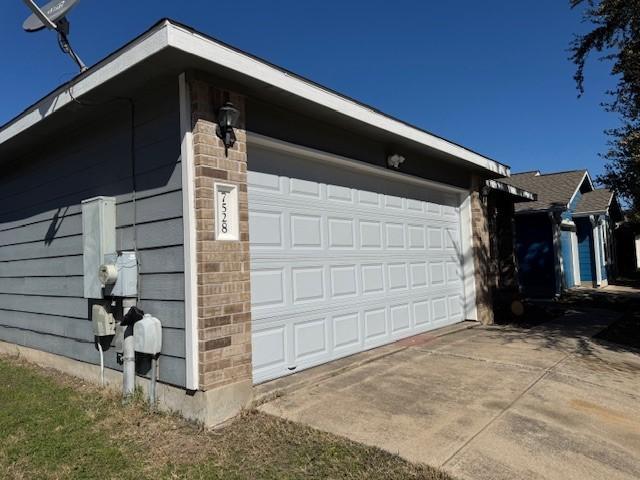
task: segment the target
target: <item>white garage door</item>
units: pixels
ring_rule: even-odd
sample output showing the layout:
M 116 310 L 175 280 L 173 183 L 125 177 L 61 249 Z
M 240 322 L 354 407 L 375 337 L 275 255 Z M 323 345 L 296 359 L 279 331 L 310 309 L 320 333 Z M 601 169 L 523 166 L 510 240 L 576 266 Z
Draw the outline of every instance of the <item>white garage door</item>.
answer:
M 419 333 L 463 320 L 464 300 L 460 245 L 460 218 L 457 195 L 426 191 L 421 187 L 419 197 L 429 201 L 263 173 L 249 172 L 249 204 L 253 333 L 253 378 L 256 383 L 277 377 Z M 415 186 L 400 185 L 403 191 L 410 192 Z M 378 179 L 380 185 L 388 185 L 389 179 Z

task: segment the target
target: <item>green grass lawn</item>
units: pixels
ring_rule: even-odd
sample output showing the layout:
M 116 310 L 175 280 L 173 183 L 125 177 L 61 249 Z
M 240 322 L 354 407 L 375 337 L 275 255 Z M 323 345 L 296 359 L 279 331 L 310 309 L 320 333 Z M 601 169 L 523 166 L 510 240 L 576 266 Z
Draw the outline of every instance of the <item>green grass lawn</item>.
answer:
M 411 464 L 394 455 L 341 438 L 256 412 L 248 412 L 222 429 L 211 431 L 202 429 L 175 416 L 149 412 L 140 401 L 123 407 L 118 396 L 68 376 L 4 357 L 0 361 L 0 474 L 3 479 L 139 479 L 151 478 L 229 479 L 450 479 L 447 475 L 428 467 Z

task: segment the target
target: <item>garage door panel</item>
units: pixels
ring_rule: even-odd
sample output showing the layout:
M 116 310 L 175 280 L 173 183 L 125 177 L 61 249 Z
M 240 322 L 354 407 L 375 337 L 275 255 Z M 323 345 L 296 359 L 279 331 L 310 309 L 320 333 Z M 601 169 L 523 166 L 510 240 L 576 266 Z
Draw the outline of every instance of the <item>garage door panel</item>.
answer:
M 423 301 L 419 301 L 413 302 L 413 311 L 414 325 L 419 328 L 422 326 L 427 326 L 430 322 L 430 307 L 428 299 Z
M 432 308 L 432 318 L 434 323 L 441 322 L 447 319 L 447 296 L 438 296 L 440 297 L 433 298 L 431 302 Z
M 364 310 L 364 340 L 366 344 L 378 341 L 384 341 L 388 335 L 387 310 L 384 306 L 380 308 L 372 308 Z
M 332 300 L 341 298 L 342 297 L 352 297 L 358 295 L 358 290 L 356 269 L 355 265 L 330 266 L 330 294 Z
M 293 323 L 294 356 L 293 361 L 296 365 L 301 362 L 307 362 L 312 361 L 316 358 L 325 358 L 329 352 L 329 345 L 327 323 L 326 317 L 320 317 Z
M 385 288 L 384 275 L 384 264 L 380 263 L 375 264 L 365 264 L 361 266 L 362 290 L 363 295 L 378 294 L 384 292 Z
M 403 303 L 392 305 L 389 308 L 391 323 L 391 329 L 393 337 L 403 336 L 406 332 L 411 330 L 412 325 L 409 302 Z
M 352 204 L 354 200 L 353 191 L 352 189 L 345 187 L 338 186 L 332 185 L 327 185 L 327 196 L 328 200 L 335 201 L 342 203 L 347 203 Z
M 267 369 L 274 369 L 278 371 L 286 369 L 288 364 L 288 356 L 286 352 L 286 346 L 288 343 L 286 340 L 286 327 L 282 324 L 277 326 L 258 331 L 253 334 L 252 344 L 253 348 L 253 357 L 254 369 L 257 371 Z
M 362 338 L 359 311 L 333 316 L 333 349 L 335 353 L 345 352 L 351 350 L 359 350 Z
M 408 286 L 408 280 L 407 263 L 392 263 L 388 265 L 388 287 L 389 291 L 407 290 Z
M 387 249 L 405 249 L 405 228 L 404 224 L 399 223 L 385 222 L 386 241 L 386 245 L 385 245 Z
M 321 184 L 301 179 L 249 172 L 249 189 L 252 309 L 254 340 L 254 382 L 260 382 L 463 319 L 463 287 L 459 248 L 460 236 L 459 211 L 452 195 L 421 190 L 420 196 L 434 199 L 408 198 L 342 186 Z
M 329 237 L 328 244 L 329 249 L 354 249 L 356 242 L 356 237 L 355 232 L 354 219 L 337 217 L 328 217 L 328 233 Z
M 439 287 L 445 285 L 445 266 L 443 261 L 433 261 L 429 263 L 429 269 L 430 287 Z
M 427 263 L 423 261 L 418 262 L 414 262 L 410 264 L 411 289 L 425 288 L 428 286 Z
M 285 277 L 286 273 L 284 268 L 268 268 L 264 269 L 256 269 L 251 272 L 250 278 L 251 282 L 252 306 L 261 308 L 283 306 L 285 305 Z
M 249 212 L 249 227 L 252 234 L 251 239 L 251 245 L 253 249 L 266 248 L 283 248 L 283 230 L 282 213 L 276 211 L 254 210 Z
M 290 214 L 290 228 L 291 248 L 296 249 L 322 248 L 322 219 L 320 215 L 294 214 Z

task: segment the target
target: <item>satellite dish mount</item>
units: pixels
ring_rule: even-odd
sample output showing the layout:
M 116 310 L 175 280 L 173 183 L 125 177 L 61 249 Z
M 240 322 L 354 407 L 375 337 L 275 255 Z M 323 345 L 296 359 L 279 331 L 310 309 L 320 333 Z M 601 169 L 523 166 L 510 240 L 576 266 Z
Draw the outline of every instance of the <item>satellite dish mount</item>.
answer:
M 70 27 L 69 23 L 66 17 L 67 14 L 80 0 L 52 0 L 41 8 L 32 0 L 23 0 L 26 5 L 32 10 L 33 14 L 27 18 L 23 24 L 23 29 L 28 32 L 33 32 L 41 30 L 45 28 L 56 31 L 58 35 L 58 43 L 62 51 L 71 57 L 83 73 L 87 68 L 81 59 L 72 48 L 68 38 Z

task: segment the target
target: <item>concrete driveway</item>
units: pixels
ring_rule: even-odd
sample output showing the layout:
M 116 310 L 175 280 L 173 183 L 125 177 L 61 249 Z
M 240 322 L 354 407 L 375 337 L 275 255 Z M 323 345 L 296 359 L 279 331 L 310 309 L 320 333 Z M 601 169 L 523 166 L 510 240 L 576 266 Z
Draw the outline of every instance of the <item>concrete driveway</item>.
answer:
M 376 358 L 375 350 L 345 360 L 335 366 L 340 373 L 332 376 L 311 370 L 279 381 L 279 387 L 297 383 L 298 388 L 260 406 L 263 411 L 397 453 L 409 460 L 440 467 L 460 479 L 640 479 L 640 354 L 592 340 L 592 336 L 615 319 L 617 315 L 604 311 L 570 312 L 557 322 L 527 330 L 510 327 L 477 327 L 439 337 L 428 334 L 388 347 Z

